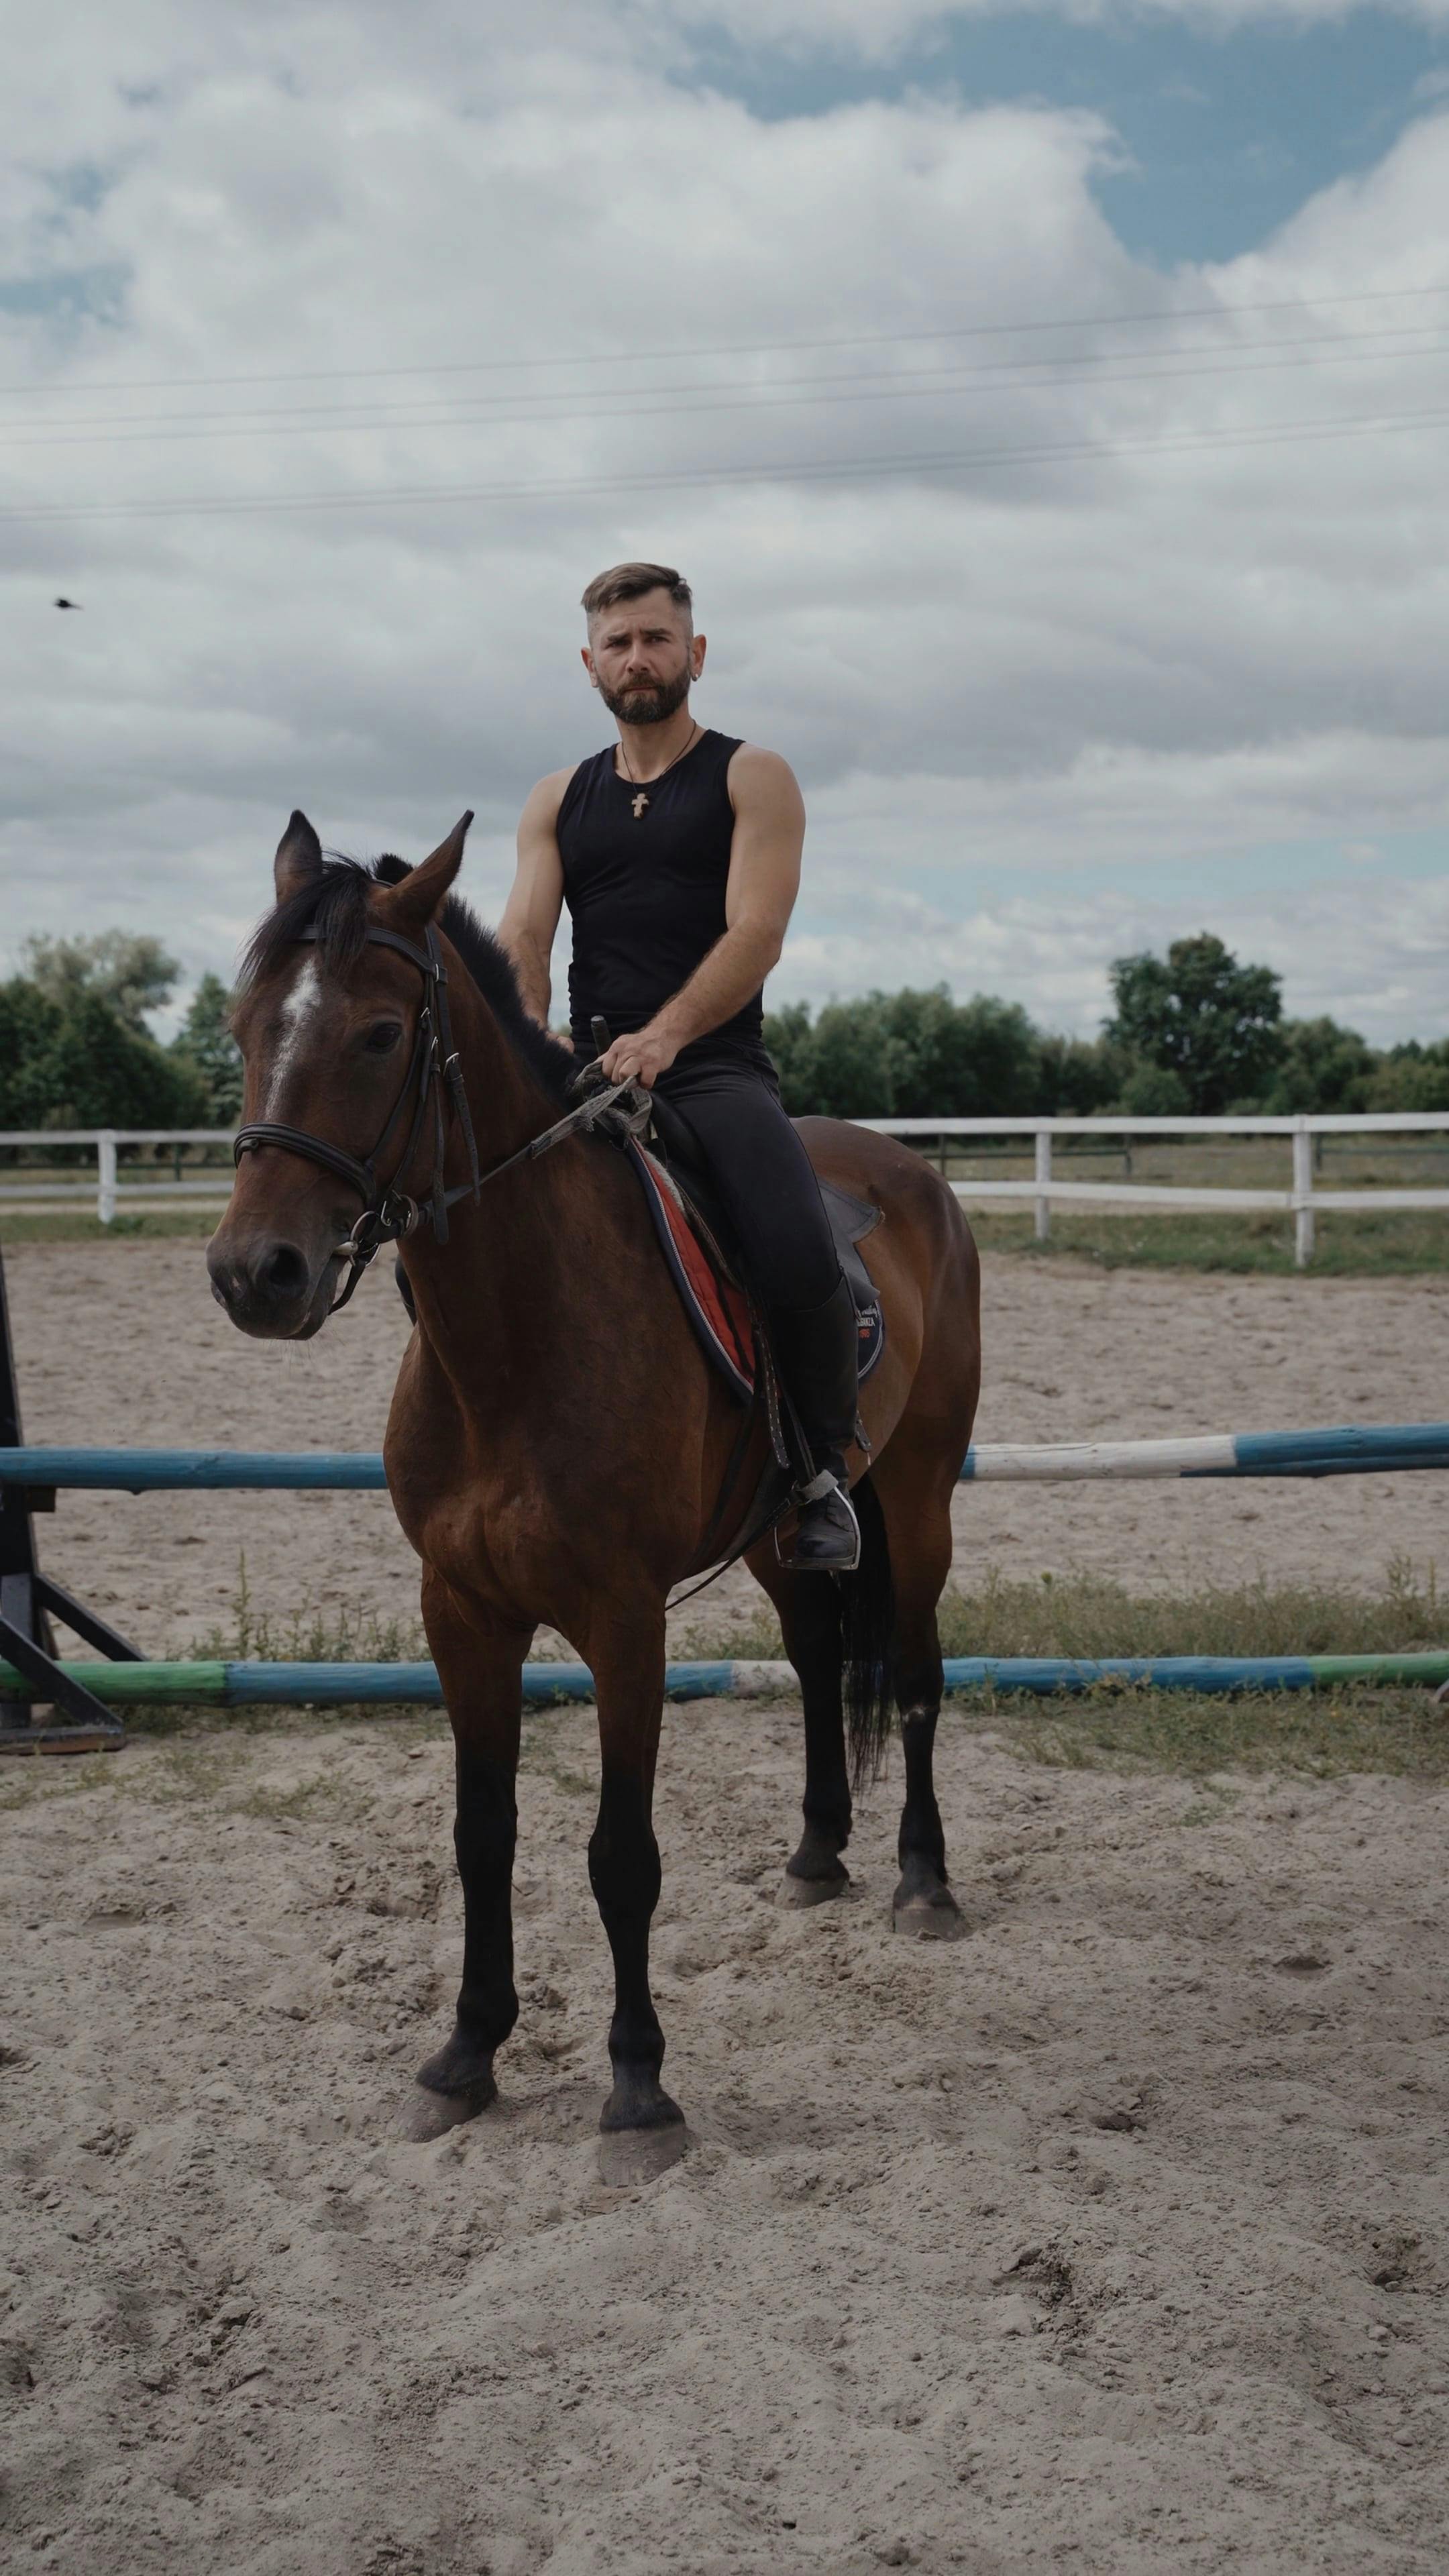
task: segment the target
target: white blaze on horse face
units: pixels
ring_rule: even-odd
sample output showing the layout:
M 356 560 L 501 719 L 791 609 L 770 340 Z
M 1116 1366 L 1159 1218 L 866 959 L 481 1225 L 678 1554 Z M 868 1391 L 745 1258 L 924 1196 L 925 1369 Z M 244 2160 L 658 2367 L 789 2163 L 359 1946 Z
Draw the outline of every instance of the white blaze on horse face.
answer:
M 316 1013 L 322 1003 L 322 988 L 315 957 L 308 957 L 302 964 L 293 986 L 282 1002 L 281 1011 L 285 1032 L 274 1061 L 263 1117 L 274 1120 L 281 1104 L 288 1076 L 304 1036 L 307 1023 Z

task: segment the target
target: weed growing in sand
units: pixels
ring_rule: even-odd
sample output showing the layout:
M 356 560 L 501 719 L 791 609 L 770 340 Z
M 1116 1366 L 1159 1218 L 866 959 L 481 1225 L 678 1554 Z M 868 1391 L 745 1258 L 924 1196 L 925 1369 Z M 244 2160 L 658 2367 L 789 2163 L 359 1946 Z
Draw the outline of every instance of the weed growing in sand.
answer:
M 1435 1566 L 1420 1571 L 1407 1559 L 1395 1559 L 1381 1595 L 1361 1595 L 1303 1585 L 1206 1586 L 1188 1593 L 1139 1595 L 1111 1578 L 1090 1573 L 1049 1574 L 1032 1581 L 1009 1579 L 990 1566 L 977 1588 L 948 1587 L 937 1616 L 945 1657 L 982 1655 L 1100 1657 L 1118 1655 L 1214 1654 L 1231 1655 L 1394 1652 L 1438 1644 L 1449 1638 L 1449 1608 L 1439 1599 Z M 781 1658 L 784 1650 L 777 1622 L 765 1611 L 750 1628 L 732 1627 L 727 1639 L 691 1631 L 692 1651 L 700 1657 Z
M 1329 1692 L 1215 1696 L 1106 1684 L 1083 1696 L 1034 1700 L 983 1691 L 951 1700 L 943 1723 L 996 1734 L 1032 1760 L 1065 1767 L 1161 1770 L 1200 1780 L 1225 1771 L 1372 1772 L 1432 1780 L 1449 1776 L 1449 1719 L 1424 1692 L 1356 1685 Z M 1401 1558 L 1375 1596 L 1264 1582 L 1165 1595 L 1139 1595 L 1103 1575 L 1072 1573 L 1021 1582 L 990 1569 L 976 1587 L 948 1589 L 939 1618 L 946 1656 L 1387 1653 L 1442 1643 L 1449 1625 L 1433 1566 L 1421 1569 Z M 447 1736 L 443 1713 L 355 1708 L 211 1710 L 168 1707 L 127 1713 L 130 1731 L 166 1741 L 166 1761 L 134 1783 L 145 1795 L 172 1800 L 221 1796 L 247 1738 L 386 1728 L 399 1750 Z M 257 1611 L 242 1563 L 229 1625 L 188 1648 L 193 1655 L 217 1659 L 408 1660 L 427 1654 L 420 1624 L 382 1619 L 364 1604 L 304 1602 L 288 1614 Z M 557 1721 L 540 1709 L 524 1719 L 522 1763 L 570 1796 L 592 1796 L 596 1779 L 562 1759 Z M 353 1793 L 324 1773 L 318 1781 L 248 1792 L 245 1811 L 277 1819 L 344 1812 Z M 764 1611 L 750 1627 L 734 1623 L 712 1639 L 703 1626 L 690 1629 L 688 1651 L 699 1657 L 781 1659 L 784 1650 L 773 1616 Z M 105 1756 L 66 1773 L 66 1790 L 123 1778 L 124 1757 Z M 50 1787 L 30 1778 L 5 1782 L 0 1808 L 18 1807 Z M 1183 1822 L 1209 1822 L 1209 1810 L 1193 1806 Z
M 113 1750 L 90 1757 L 44 1760 L 33 1757 L 17 1757 L 8 1762 L 0 1776 L 0 1814 L 13 1813 L 43 1801 L 112 1785 L 117 1773 L 117 1756 Z
M 1360 1594 L 1306 1585 L 1256 1583 L 1158 1595 L 1135 1594 L 1111 1578 L 1084 1572 L 1042 1577 L 1034 1581 L 1008 1580 L 992 1567 L 976 1591 L 949 1587 L 940 1607 L 939 1624 L 944 1655 L 1068 1656 L 1093 1659 L 1114 1655 L 1388 1653 L 1439 1644 L 1449 1627 L 1433 1564 L 1420 1573 L 1408 1560 L 1396 1559 L 1382 1594 Z
M 174 1805 L 213 1802 L 235 1776 L 244 1756 L 244 1748 L 215 1735 L 193 1735 L 167 1743 L 155 1764 L 134 1775 L 137 1789 L 157 1804 Z
M 237 1583 L 227 1620 L 179 1650 L 187 1659 L 340 1662 L 425 1660 L 429 1651 L 420 1619 L 383 1618 L 367 1603 L 344 1599 L 323 1603 L 308 1597 L 284 1613 L 257 1606 L 252 1598 L 244 1550 L 240 1557 Z
M 1427 1691 L 1349 1686 L 1336 1691 L 1216 1695 L 1104 1685 L 1076 1699 L 1026 1700 L 1014 1695 L 971 1694 L 950 1702 L 944 1722 L 995 1735 L 1015 1752 L 1052 1767 L 1117 1771 L 1160 1770 L 1200 1780 L 1227 1772 L 1287 1772 L 1329 1778 L 1351 1773 L 1390 1775 L 1436 1781 L 1449 1777 L 1449 1718 Z M 1181 1822 L 1210 1823 L 1213 1814 L 1186 1813 Z
M 520 1751 L 520 1768 L 533 1775 L 546 1778 L 562 1791 L 571 1796 L 597 1796 L 598 1782 L 561 1761 L 557 1722 L 541 1714 L 524 1720 Z

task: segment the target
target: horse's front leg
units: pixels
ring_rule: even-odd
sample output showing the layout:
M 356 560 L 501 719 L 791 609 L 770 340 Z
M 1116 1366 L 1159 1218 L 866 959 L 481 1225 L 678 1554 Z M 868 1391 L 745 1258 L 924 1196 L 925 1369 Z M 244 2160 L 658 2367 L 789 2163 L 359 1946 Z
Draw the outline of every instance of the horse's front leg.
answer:
M 428 2138 L 478 2114 L 496 2098 L 493 2055 L 511 2033 L 519 2013 L 513 1971 L 511 1884 L 517 1824 L 516 1791 L 522 1700 L 521 1670 L 532 1630 L 502 1623 L 471 1602 L 465 1607 L 431 1568 L 424 1573 L 422 1601 L 425 1628 L 442 1683 L 455 1742 L 456 1784 L 455 1851 L 464 1904 L 464 1960 L 454 2030 L 448 2041 L 417 2073 L 422 2091 L 409 2124 L 413 2137 Z
M 684 2150 L 684 2115 L 659 2082 L 665 2044 L 649 1985 L 649 1938 L 661 1882 L 659 1852 L 652 1825 L 652 1802 L 664 1683 L 663 1601 L 626 1620 L 611 1608 L 608 1619 L 590 1623 L 587 1649 L 597 1692 L 602 1766 L 600 1809 L 588 1850 L 590 1879 L 611 1948 L 615 1979 L 615 2006 L 608 2042 L 614 2082 L 601 2117 L 600 2169 L 607 2181 L 634 2182 L 662 2170 Z

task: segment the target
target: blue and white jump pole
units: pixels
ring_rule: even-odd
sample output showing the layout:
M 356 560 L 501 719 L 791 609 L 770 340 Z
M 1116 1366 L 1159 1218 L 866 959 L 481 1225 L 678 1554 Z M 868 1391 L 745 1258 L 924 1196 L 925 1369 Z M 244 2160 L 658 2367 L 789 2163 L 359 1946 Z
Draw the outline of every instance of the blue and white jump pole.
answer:
M 968 1450 L 961 1472 L 963 1480 L 978 1482 L 1076 1481 L 1243 1477 L 1304 1477 L 1449 1468 L 1449 1422 L 1412 1425 L 1342 1426 L 1311 1430 L 1057 1444 L 979 1444 Z M 139 1492 L 163 1490 L 383 1490 L 386 1484 L 381 1453 L 23 1447 L 0 1448 L 0 1487 Z

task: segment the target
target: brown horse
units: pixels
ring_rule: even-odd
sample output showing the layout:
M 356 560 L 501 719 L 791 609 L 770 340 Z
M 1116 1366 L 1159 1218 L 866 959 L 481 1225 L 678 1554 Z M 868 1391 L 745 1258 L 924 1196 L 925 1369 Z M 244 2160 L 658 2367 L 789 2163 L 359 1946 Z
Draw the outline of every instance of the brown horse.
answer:
M 434 2134 L 494 2099 L 493 2059 L 516 2021 L 511 1909 L 523 1660 L 540 1623 L 561 1631 L 585 1657 L 595 1679 L 602 1755 L 601 1800 L 587 1858 L 614 1960 L 613 2087 L 602 2115 L 608 2171 L 651 2170 L 683 2145 L 682 2115 L 659 2083 L 665 2044 L 648 1985 L 648 1942 L 661 1871 L 651 1819 L 670 1589 L 740 1537 L 769 1445 L 763 1417 L 740 1457 L 740 1406 L 703 1358 L 655 1243 L 643 1195 L 622 1154 L 601 1139 L 572 1135 L 543 1157 L 509 1162 L 566 1109 L 576 1058 L 524 1014 L 506 957 L 450 891 L 471 816 L 417 869 L 326 860 L 310 823 L 295 815 L 276 856 L 276 907 L 257 930 L 243 973 L 234 1026 L 245 1057 L 247 1132 L 230 1206 L 207 1254 L 215 1294 L 240 1329 L 266 1339 L 305 1339 L 322 1328 L 362 1246 L 424 1209 L 405 1256 L 418 1321 L 400 1367 L 386 1435 L 387 1480 L 402 1527 L 423 1563 L 422 1612 L 456 1740 L 456 1854 L 465 1908 L 463 1973 L 453 2034 L 421 2070 L 414 2134 Z M 819 1174 L 883 1211 L 865 1249 L 887 1320 L 886 1352 L 861 1393 L 872 1456 L 849 1460 L 866 1543 L 861 1571 L 841 1578 L 785 1572 L 768 1540 L 746 1559 L 776 1605 L 805 1706 L 804 1833 L 784 1875 L 785 1899 L 808 1904 L 845 1888 L 852 1780 L 880 1751 L 864 1691 L 848 1763 L 841 1675 L 848 1655 L 882 1657 L 903 1725 L 905 1778 L 895 1925 L 946 1938 L 959 1929 L 931 1772 L 942 1682 L 935 1609 L 951 1563 L 951 1500 L 972 1426 L 979 1382 L 978 1263 L 956 1200 L 920 1157 L 845 1123 L 811 1119 L 801 1129 Z M 893 1632 L 872 1640 L 850 1613 L 862 1598 L 888 1601 L 894 1572 Z M 720 1521 L 723 1483 L 738 1497 Z

